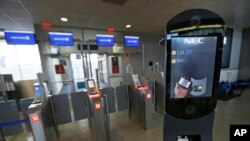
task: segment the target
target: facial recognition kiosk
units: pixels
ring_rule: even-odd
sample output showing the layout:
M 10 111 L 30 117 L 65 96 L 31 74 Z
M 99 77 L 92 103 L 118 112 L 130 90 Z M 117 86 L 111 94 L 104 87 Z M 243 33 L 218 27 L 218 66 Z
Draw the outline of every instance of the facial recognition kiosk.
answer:
M 202 9 L 192 9 L 181 13 L 172 18 L 166 25 L 165 54 L 166 59 L 165 76 L 166 85 L 165 90 L 166 97 L 165 104 L 164 129 L 163 131 L 164 141 L 212 141 L 212 133 L 214 117 L 215 112 L 214 111 L 217 101 L 216 95 L 219 81 L 221 61 L 221 56 L 223 44 L 224 26 L 224 21 L 220 16 L 213 12 Z

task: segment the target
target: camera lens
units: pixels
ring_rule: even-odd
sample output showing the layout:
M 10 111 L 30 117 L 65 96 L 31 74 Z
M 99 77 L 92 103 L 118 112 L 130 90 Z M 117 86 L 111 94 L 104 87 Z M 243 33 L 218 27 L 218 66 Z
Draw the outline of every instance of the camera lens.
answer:
M 193 26 L 197 26 L 201 24 L 201 17 L 197 15 L 196 15 L 194 16 L 190 19 L 191 26 L 192 25 Z

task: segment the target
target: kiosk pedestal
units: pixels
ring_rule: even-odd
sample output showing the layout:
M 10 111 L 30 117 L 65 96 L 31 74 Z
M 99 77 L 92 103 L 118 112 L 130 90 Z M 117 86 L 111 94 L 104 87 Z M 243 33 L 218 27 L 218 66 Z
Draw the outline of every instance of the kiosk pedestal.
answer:
M 185 119 L 180 119 L 173 116 L 167 113 L 165 113 L 164 121 L 165 119 L 164 128 L 164 141 L 212 141 L 212 133 L 214 117 L 214 112 L 211 113 L 203 117 L 196 119 L 187 120 Z

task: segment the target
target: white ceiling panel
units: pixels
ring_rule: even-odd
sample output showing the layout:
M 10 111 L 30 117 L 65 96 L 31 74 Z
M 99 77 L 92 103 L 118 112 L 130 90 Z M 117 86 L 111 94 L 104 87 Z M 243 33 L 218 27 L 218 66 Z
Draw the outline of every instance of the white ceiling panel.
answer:
M 4 10 L 2 11 L 10 16 L 10 17 L 15 18 L 27 18 L 27 17 L 31 18 L 30 15 L 26 15 L 28 14 L 24 11 L 18 11 L 10 9 L 6 10 Z
M 24 11 L 23 6 L 22 8 L 17 0 L 0 0 L 0 9 L 3 10 L 7 10 L 11 9 L 17 11 Z

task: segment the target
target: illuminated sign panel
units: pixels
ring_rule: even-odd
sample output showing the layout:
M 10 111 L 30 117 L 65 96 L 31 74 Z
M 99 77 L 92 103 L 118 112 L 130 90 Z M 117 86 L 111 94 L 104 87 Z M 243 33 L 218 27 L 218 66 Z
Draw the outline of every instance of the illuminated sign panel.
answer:
M 124 45 L 127 47 L 139 47 L 140 45 L 140 38 L 136 36 L 125 36 L 124 39 Z
M 73 36 L 72 33 L 68 33 L 54 32 L 49 32 L 49 35 L 50 45 L 55 46 L 74 46 Z
M 97 34 L 96 37 L 96 44 L 99 46 L 104 46 L 113 47 L 114 45 L 114 36 L 112 35 L 105 35 Z
M 34 33 L 30 31 L 10 31 L 6 30 L 5 32 L 4 30 L 5 37 L 7 44 L 18 45 L 32 45 L 36 44 L 35 39 Z

